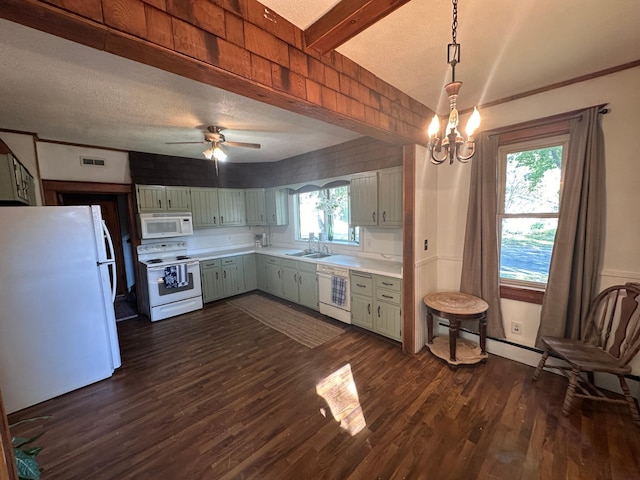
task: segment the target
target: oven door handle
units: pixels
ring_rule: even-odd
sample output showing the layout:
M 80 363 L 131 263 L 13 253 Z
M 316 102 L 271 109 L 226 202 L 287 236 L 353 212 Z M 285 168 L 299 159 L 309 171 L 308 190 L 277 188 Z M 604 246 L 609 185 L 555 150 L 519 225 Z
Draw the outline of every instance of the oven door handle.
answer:
M 172 266 L 176 264 L 172 264 L 170 265 L 153 267 L 149 266 L 147 267 L 147 271 L 164 271 L 165 267 L 168 266 Z M 199 261 L 195 261 L 193 262 L 188 262 L 185 264 L 189 267 L 191 267 L 199 265 Z

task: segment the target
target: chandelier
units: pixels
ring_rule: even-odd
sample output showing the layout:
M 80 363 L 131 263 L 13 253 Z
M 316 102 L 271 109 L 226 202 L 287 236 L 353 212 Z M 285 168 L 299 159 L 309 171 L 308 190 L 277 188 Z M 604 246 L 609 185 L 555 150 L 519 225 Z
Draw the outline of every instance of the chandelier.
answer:
M 475 153 L 475 145 L 473 134 L 480 124 L 480 114 L 475 106 L 466 126 L 467 140 L 463 138 L 457 129 L 459 121 L 456 103 L 462 83 L 455 80 L 455 67 L 460 61 L 460 44 L 456 42 L 457 26 L 457 0 L 453 0 L 452 43 L 448 44 L 447 55 L 448 62 L 451 66 L 452 77 L 451 82 L 446 85 L 445 89 L 449 98 L 450 110 L 449 118 L 444 131 L 444 135 L 440 135 L 441 127 L 439 117 L 435 114 L 428 129 L 429 141 L 428 146 L 433 164 L 439 165 L 449 159 L 449 163 L 453 164 L 454 158 L 463 163 L 468 162 Z

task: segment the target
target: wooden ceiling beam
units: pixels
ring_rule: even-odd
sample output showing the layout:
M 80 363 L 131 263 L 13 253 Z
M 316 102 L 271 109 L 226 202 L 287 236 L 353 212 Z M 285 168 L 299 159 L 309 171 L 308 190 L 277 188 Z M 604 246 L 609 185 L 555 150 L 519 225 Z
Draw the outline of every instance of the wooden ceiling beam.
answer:
M 21 0 L 0 0 L 0 17 L 106 52 L 148 65 L 265 103 L 354 131 L 381 140 L 401 145 L 409 143 L 427 144 L 426 126 L 433 113 L 430 109 L 337 52 L 321 56 L 316 50 L 304 48 L 303 32 L 285 19 L 268 10 L 256 0 L 231 1 L 227 0 L 93 0 L 81 1 Z
M 314 48 L 323 53 L 333 50 L 409 1 L 410 0 L 342 0 L 304 31 L 305 44 L 309 48 Z

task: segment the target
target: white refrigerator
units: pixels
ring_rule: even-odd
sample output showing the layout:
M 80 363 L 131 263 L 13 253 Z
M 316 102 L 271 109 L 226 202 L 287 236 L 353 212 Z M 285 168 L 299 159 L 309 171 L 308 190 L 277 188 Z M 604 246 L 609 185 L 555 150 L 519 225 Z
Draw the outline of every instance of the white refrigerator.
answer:
M 115 294 L 115 264 L 111 239 L 102 218 L 99 206 L 0 207 L 0 386 L 8 414 L 109 377 L 121 363 L 113 303 Z

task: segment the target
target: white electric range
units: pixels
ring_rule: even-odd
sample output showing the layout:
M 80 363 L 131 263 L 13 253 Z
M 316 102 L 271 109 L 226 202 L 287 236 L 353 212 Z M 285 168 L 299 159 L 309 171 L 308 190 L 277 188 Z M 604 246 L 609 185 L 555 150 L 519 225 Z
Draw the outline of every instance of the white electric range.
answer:
M 139 291 L 143 313 L 147 315 L 152 322 L 172 317 L 203 308 L 202 294 L 199 261 L 188 256 L 186 242 L 172 242 L 168 242 L 144 244 L 137 247 L 141 287 Z M 176 283 L 169 280 L 175 277 L 176 271 L 182 272 L 184 281 Z

